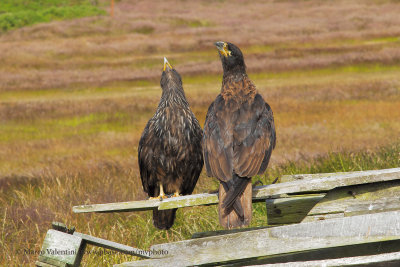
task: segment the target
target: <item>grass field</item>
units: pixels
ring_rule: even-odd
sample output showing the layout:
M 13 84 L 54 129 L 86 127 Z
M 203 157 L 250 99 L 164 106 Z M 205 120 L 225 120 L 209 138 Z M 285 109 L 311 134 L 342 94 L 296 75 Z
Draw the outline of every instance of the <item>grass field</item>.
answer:
M 80 0 L 67 1 L 61 0 L 42 0 L 38 1 L 30 0 L 2 0 L 0 3 L 0 32 L 3 32 L 29 25 L 57 20 L 71 19 L 89 16 L 104 14 L 105 12 L 97 7 L 98 1 Z
M 159 83 L 164 55 L 182 75 L 185 91 L 192 109 L 202 125 L 208 107 L 220 90 L 222 70 L 218 55 L 213 43 L 219 40 L 230 41 L 239 45 L 244 53 L 249 75 L 273 109 L 277 131 L 277 146 L 272 156 L 270 167 L 259 179 L 267 184 L 280 174 L 345 171 L 398 167 L 400 160 L 400 2 L 387 0 L 343 1 L 177 1 L 135 1 L 121 0 L 116 3 L 114 19 L 105 15 L 57 21 L 8 30 L 0 34 L 0 243 L 0 264 L 16 265 L 32 264 L 38 255 L 24 254 L 23 249 L 39 250 L 45 234 L 52 221 L 60 221 L 76 227 L 78 231 L 144 249 L 153 244 L 189 238 L 195 232 L 219 229 L 216 207 L 189 208 L 178 211 L 176 224 L 168 233 L 154 229 L 149 212 L 110 214 L 72 214 L 73 205 L 146 199 L 141 186 L 137 163 L 137 146 L 143 128 L 156 109 L 161 93 Z M 107 255 L 91 254 L 84 257 L 83 266 L 106 266 L 135 258 L 119 254 Z M 203 173 L 194 192 L 206 192 L 217 188 L 217 182 Z M 259 203 L 255 206 L 253 226 L 266 225 L 265 207 Z M 7 5 L 8 12 L 19 9 L 6 0 L 0 11 Z M 108 1 L 99 1 L 98 6 L 107 11 Z M 95 3 L 96 1 L 71 1 L 77 5 Z

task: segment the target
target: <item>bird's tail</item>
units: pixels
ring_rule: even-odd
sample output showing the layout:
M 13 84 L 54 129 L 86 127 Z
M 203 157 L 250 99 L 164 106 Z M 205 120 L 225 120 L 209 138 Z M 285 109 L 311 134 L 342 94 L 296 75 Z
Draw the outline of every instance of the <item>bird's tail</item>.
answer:
M 251 179 L 246 177 L 240 177 L 235 174 L 233 178 L 229 183 L 221 182 L 219 189 L 219 203 L 218 207 L 219 211 L 219 216 L 220 224 L 224 227 L 229 229 L 249 225 L 251 221 L 252 213 L 252 188 Z
M 153 212 L 153 223 L 156 228 L 163 230 L 167 230 L 172 227 L 172 226 L 174 222 L 177 209 L 164 210 L 160 210 L 154 209 Z

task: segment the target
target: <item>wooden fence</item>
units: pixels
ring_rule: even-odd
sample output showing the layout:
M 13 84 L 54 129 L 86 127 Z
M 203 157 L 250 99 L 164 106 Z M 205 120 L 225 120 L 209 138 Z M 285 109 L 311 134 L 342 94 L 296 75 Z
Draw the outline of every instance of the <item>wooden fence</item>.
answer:
M 79 252 L 68 258 L 44 253 L 39 258 L 37 266 L 79 266 L 86 244 L 99 246 L 142 257 L 144 260 L 123 263 L 115 266 L 168 266 L 265 264 L 264 266 L 346 266 L 354 265 L 379 264 L 386 266 L 400 266 L 400 192 L 400 168 L 342 173 L 289 175 L 281 177 L 282 183 L 255 187 L 253 191 L 253 202 L 266 202 L 268 226 L 255 229 L 248 228 L 210 232 L 196 233 L 188 240 L 151 246 L 150 251 L 166 251 L 167 253 L 147 255 L 141 250 L 79 233 L 73 233 L 66 227 L 48 232 L 43 245 L 43 250 L 54 248 L 74 249 Z M 217 194 L 198 194 L 162 200 L 151 200 L 77 206 L 73 207 L 74 213 L 97 212 L 127 212 L 157 209 L 161 210 L 204 205 L 213 205 L 218 203 Z

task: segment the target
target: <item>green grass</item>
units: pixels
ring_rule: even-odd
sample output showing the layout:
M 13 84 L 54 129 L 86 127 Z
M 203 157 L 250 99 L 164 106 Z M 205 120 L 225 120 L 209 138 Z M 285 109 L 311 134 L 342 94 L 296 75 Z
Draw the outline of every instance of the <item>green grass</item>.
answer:
M 125 132 L 133 128 L 132 127 L 131 118 L 126 114 L 119 112 L 111 114 L 109 113 L 94 113 L 83 116 L 76 116 L 68 118 L 60 118 L 37 121 L 35 120 L 30 123 L 21 124 L 13 122 L 2 124 L 0 128 L 3 134 L 0 137 L 0 142 L 23 141 L 60 138 L 72 137 L 78 135 L 81 137 L 109 131 L 116 132 Z
M 92 4 L 87 0 L 64 1 L 62 0 L 42 0 L 38 1 L 30 0 L 2 0 L 0 3 L 0 32 L 4 32 L 29 25 L 56 20 L 61 20 L 77 18 L 104 14 L 105 12 Z

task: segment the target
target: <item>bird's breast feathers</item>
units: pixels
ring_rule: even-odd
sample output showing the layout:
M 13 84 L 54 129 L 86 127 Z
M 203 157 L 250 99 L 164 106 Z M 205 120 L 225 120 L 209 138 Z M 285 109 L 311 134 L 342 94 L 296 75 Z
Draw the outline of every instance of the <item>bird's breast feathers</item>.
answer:
M 244 102 L 250 101 L 254 98 L 257 93 L 256 87 L 252 82 L 247 76 L 244 76 L 240 79 L 236 79 L 235 77 L 229 77 L 223 80 L 222 90 L 221 91 L 221 95 L 225 101 L 225 103 L 236 102 L 240 104 Z

